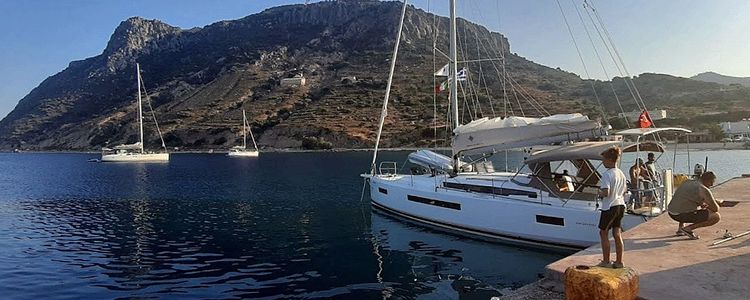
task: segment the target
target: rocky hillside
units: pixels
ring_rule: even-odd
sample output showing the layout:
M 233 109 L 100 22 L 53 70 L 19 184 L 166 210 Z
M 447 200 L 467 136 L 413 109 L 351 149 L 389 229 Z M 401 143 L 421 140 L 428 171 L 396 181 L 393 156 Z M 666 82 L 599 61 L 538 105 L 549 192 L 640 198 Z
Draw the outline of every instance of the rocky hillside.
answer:
M 361 148 L 373 145 L 401 8 L 399 2 L 359 1 L 327 1 L 313 4 L 276 7 L 238 20 L 220 22 L 201 28 L 184 30 L 157 21 L 134 17 L 122 22 L 116 29 L 101 55 L 73 62 L 63 71 L 48 78 L 21 100 L 15 109 L 0 122 L 0 149 L 87 150 L 137 141 L 135 63 L 140 63 L 146 88 L 167 145 L 184 149 L 228 148 L 240 142 L 241 110 L 246 109 L 259 146 L 269 148 Z M 544 107 L 551 113 L 582 111 L 597 112 L 590 85 L 574 74 L 536 64 L 511 52 L 507 39 L 480 26 L 459 20 L 463 57 L 506 57 L 505 71 L 476 63 L 462 64 L 470 69 L 470 80 L 481 83 L 481 89 L 493 92 L 463 101 L 462 118 L 466 119 L 508 113 L 531 115 L 542 114 L 536 107 Z M 447 62 L 439 53 L 433 63 L 433 37 L 438 36 L 437 45 L 446 45 L 447 19 L 410 7 L 407 14 L 383 143 L 385 147 L 427 145 L 433 138 L 433 72 Z M 689 92 L 675 89 L 696 81 L 673 77 L 640 92 L 670 103 L 726 93 L 724 86 L 712 84 L 695 88 Z M 608 109 L 613 109 L 614 98 L 603 95 L 613 86 L 620 94 L 624 89 L 616 81 L 595 83 Z M 145 123 L 147 148 L 156 148 L 160 145 L 153 121 L 149 117 Z M 281 86 L 281 79 L 303 75 L 307 83 L 300 87 Z M 502 73 L 514 74 L 503 94 Z M 438 98 L 438 114 L 443 117 L 448 103 Z M 649 86 L 652 75 L 642 75 L 635 80 Z M 441 119 L 436 126 L 444 126 L 445 120 Z M 439 138 L 446 139 L 444 128 Z M 481 71 L 485 76 L 472 78 Z

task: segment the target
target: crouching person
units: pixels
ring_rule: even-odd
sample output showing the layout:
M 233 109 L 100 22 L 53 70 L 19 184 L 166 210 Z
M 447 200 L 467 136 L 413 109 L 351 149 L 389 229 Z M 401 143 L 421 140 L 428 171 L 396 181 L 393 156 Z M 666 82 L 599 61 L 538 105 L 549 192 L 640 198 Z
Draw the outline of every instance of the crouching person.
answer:
M 694 233 L 694 229 L 714 225 L 720 221 L 719 208 L 720 201 L 716 200 L 709 188 L 714 185 L 716 177 L 713 172 L 705 172 L 697 180 L 689 180 L 681 184 L 675 192 L 673 197 L 668 206 L 669 215 L 674 220 L 679 222 L 677 235 L 685 235 L 692 239 L 697 239 L 700 237 Z M 683 227 L 683 223 L 690 223 L 690 225 Z

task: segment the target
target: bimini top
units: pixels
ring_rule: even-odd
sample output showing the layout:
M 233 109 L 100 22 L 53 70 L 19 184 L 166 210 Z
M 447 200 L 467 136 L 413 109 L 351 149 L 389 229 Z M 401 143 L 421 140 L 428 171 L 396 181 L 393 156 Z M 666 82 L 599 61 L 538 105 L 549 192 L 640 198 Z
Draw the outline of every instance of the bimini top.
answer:
M 663 128 L 634 128 L 625 130 L 615 133 L 619 135 L 630 136 L 643 136 L 665 131 L 679 131 L 687 133 L 691 133 L 691 131 L 687 129 L 675 127 L 667 127 Z
M 574 144 L 559 146 L 554 148 L 538 151 L 531 154 L 525 161 L 526 164 L 531 164 L 543 162 L 574 160 L 582 159 L 591 160 L 602 160 L 601 152 L 615 146 L 622 146 L 622 143 L 618 141 L 603 141 L 601 142 L 579 142 Z M 664 148 L 660 144 L 653 142 L 644 142 L 642 143 L 629 143 L 624 146 L 622 150 L 624 152 L 648 151 L 653 152 L 664 152 Z

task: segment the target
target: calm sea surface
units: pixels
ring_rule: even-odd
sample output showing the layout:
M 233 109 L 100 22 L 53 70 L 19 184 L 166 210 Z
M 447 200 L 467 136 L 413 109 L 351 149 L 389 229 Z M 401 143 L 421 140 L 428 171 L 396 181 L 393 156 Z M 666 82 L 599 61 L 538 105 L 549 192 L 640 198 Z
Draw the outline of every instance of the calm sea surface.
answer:
M 167 164 L 106 164 L 85 162 L 96 154 L 0 154 L 0 297 L 13 299 L 48 298 L 98 298 L 141 297 L 174 299 L 197 298 L 383 298 L 456 298 L 461 295 L 485 298 L 536 280 L 545 265 L 567 254 L 468 239 L 417 226 L 370 210 L 368 194 L 360 201 L 363 181 L 358 175 L 368 168 L 371 152 L 339 153 L 263 153 L 259 159 L 235 159 L 216 154 L 175 154 Z M 693 164 L 709 156 L 709 168 L 719 170 L 720 180 L 750 172 L 750 151 L 708 151 L 692 153 Z M 379 157 L 403 163 L 407 152 L 385 152 Z M 519 153 L 510 154 L 511 166 L 521 160 Z

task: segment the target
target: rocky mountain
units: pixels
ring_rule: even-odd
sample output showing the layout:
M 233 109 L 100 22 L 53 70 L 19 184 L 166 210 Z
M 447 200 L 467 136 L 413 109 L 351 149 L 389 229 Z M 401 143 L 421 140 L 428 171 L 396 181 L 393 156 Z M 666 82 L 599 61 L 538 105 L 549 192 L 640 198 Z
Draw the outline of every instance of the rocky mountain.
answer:
M 402 5 L 397 2 L 361 1 L 326 1 L 313 4 L 281 6 L 236 20 L 220 22 L 203 27 L 185 30 L 157 21 L 134 17 L 120 23 L 101 55 L 70 63 L 65 70 L 48 78 L 21 100 L 13 111 L 0 122 L 0 149 L 87 150 L 137 141 L 137 119 L 135 64 L 140 63 L 149 101 L 157 118 L 167 146 L 185 149 L 227 148 L 240 143 L 241 110 L 245 108 L 260 146 L 267 148 L 364 148 L 373 145 Z M 616 111 L 616 100 L 625 99 L 629 92 L 623 81 L 593 82 L 597 92 L 595 97 L 590 83 L 571 73 L 537 64 L 513 53 L 506 37 L 478 25 L 459 19 L 462 57 L 506 58 L 503 69 L 476 62 L 464 62 L 472 76 L 484 75 L 469 80 L 482 85 L 465 85 L 465 89 L 493 91 L 463 100 L 462 119 L 511 113 L 532 116 L 546 112 L 553 113 L 583 111 L 596 115 L 599 100 L 608 111 Z M 440 140 L 447 139 L 445 113 L 448 101 L 434 98 L 433 72 L 448 61 L 438 52 L 433 52 L 433 45 L 447 45 L 447 20 L 410 6 L 407 13 L 386 126 L 382 142 L 384 147 L 432 145 L 436 126 Z M 635 79 L 643 95 L 667 103 L 690 104 L 704 98 L 731 94 L 724 85 L 710 84 L 694 87 L 696 81 L 668 76 L 644 74 Z M 148 108 L 145 104 L 147 120 L 145 124 L 148 148 L 157 148 L 160 144 Z M 306 85 L 294 87 L 281 85 L 282 79 L 302 75 Z M 437 103 L 438 121 L 435 125 L 433 103 Z M 613 90 L 622 97 L 606 96 Z M 514 75 L 503 83 L 504 74 Z M 448 47 L 437 47 L 446 54 Z
M 746 87 L 750 87 L 750 77 L 736 77 L 723 75 L 713 72 L 704 72 L 691 77 L 689 78 L 691 79 L 700 81 L 717 83 L 727 85 L 736 84 L 741 85 Z

